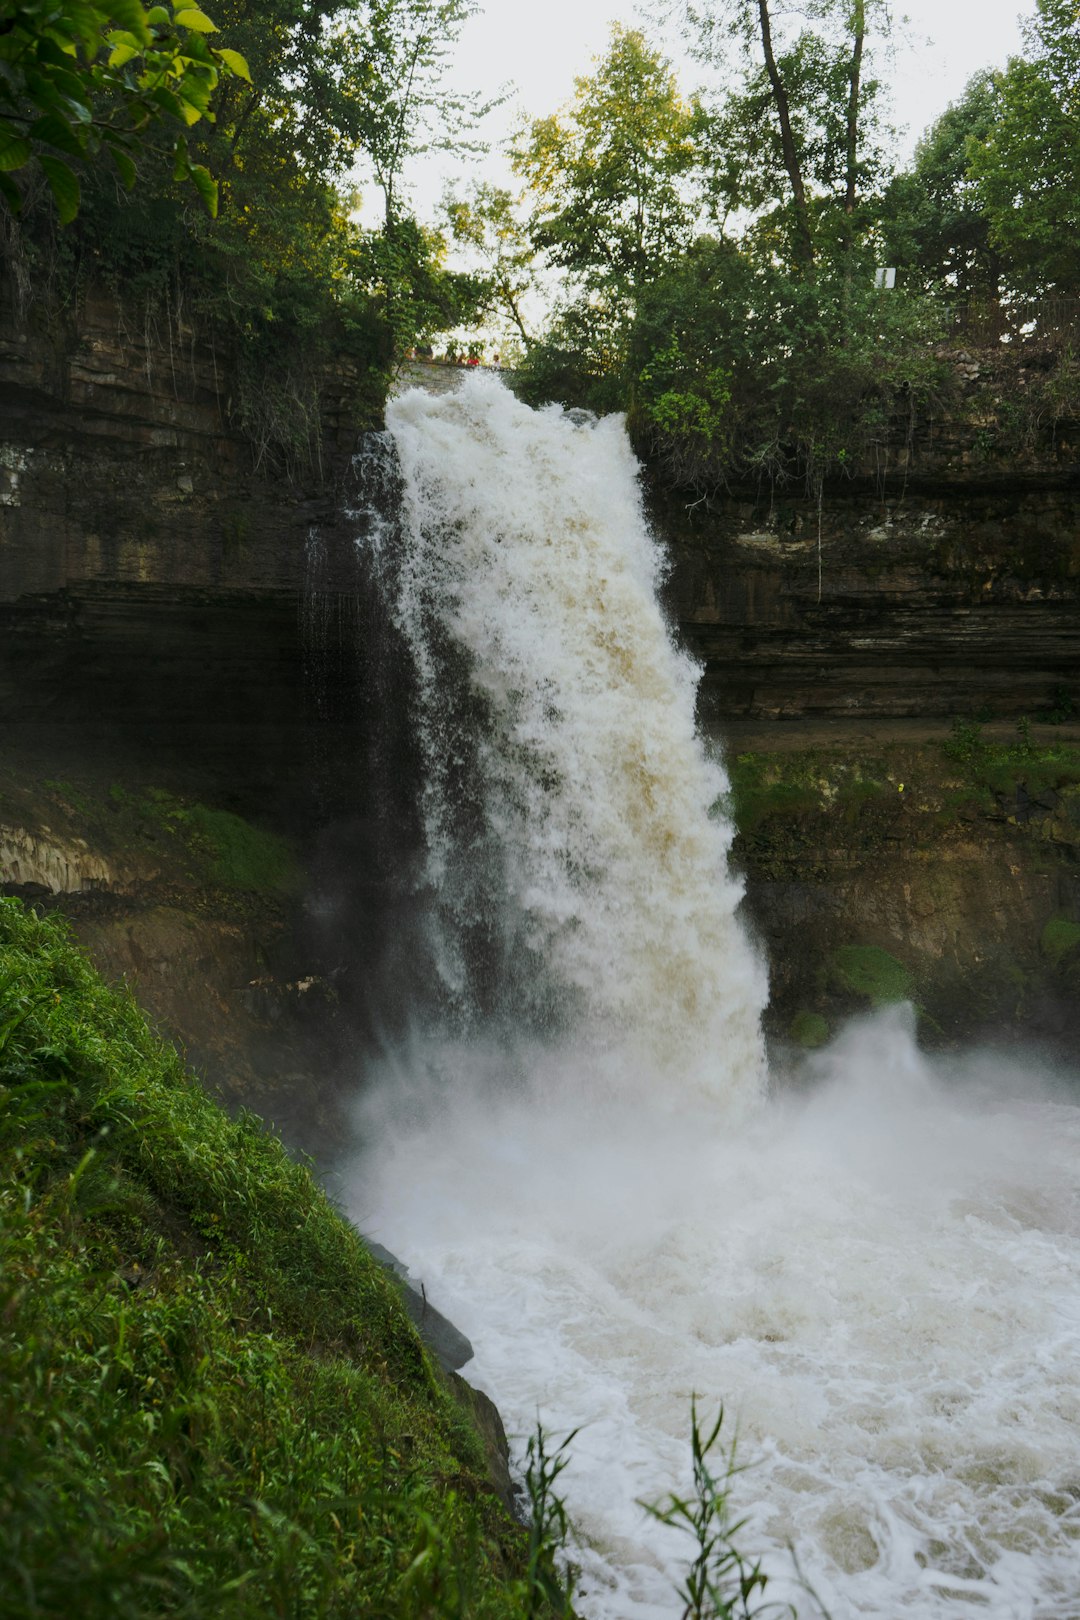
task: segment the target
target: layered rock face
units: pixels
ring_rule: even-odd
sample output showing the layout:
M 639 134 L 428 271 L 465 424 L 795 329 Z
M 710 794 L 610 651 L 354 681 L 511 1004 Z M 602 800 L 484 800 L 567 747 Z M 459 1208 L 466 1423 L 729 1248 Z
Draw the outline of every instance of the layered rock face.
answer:
M 146 1006 L 220 1090 L 253 1102 L 296 1090 L 298 1112 L 318 1113 L 311 1076 L 333 1066 L 325 1030 L 332 933 L 348 955 L 350 930 L 322 927 L 300 888 L 225 883 L 175 840 L 172 811 L 209 806 L 286 834 L 306 869 L 308 888 L 374 889 L 368 852 L 371 708 L 376 699 L 351 523 L 343 499 L 358 438 L 347 376 L 326 389 L 320 462 L 299 482 L 276 473 L 234 426 L 228 359 L 188 330 L 132 330 L 114 302 L 102 296 L 83 305 L 63 331 L 37 326 L 10 306 L 0 311 L 0 887 L 67 910 L 106 974 L 126 977 Z M 133 804 L 149 809 L 130 825 Z
M 257 776 L 272 783 L 288 768 L 291 727 L 304 721 L 303 651 L 299 609 L 309 536 L 333 532 L 339 520 L 339 492 L 357 436 L 340 400 L 331 399 L 323 426 L 322 468 L 299 487 L 257 466 L 253 449 L 232 426 L 227 360 L 182 327 L 165 334 L 130 330 L 116 304 L 104 298 L 84 304 L 65 331 L 36 330 L 9 308 L 0 326 L 0 719 L 5 723 L 117 724 L 199 734 L 205 747 L 227 759 L 240 746 Z
M 316 901 L 273 922 L 270 979 L 284 986 L 318 976 L 356 1006 L 373 995 L 386 1015 L 394 931 L 394 859 L 381 830 L 390 822 L 403 849 L 414 834 L 402 677 L 357 556 L 351 460 L 358 441 L 345 379 L 328 391 L 320 464 L 298 481 L 275 473 L 235 428 L 229 360 L 175 322 L 171 332 L 135 330 L 104 296 L 86 303 L 63 331 L 37 330 L 13 308 L 0 309 L 0 746 L 24 786 L 46 776 L 89 785 L 104 804 L 111 783 L 160 786 L 286 832 L 300 851 Z M 887 465 L 825 486 L 820 503 L 805 491 L 744 489 L 706 503 L 655 493 L 654 516 L 671 549 L 670 608 L 705 668 L 708 720 L 750 754 L 770 751 L 778 717 L 809 727 L 905 719 L 947 732 L 951 716 L 1036 714 L 1080 703 L 1080 433 L 1058 423 L 1007 464 L 988 449 L 973 397 L 979 366 L 949 419 L 915 424 Z M 941 824 L 930 798 L 915 837 L 851 843 L 841 820 L 764 821 L 746 855 L 752 903 L 768 943 L 784 1017 L 819 1007 L 813 964 L 848 943 L 912 954 L 913 972 L 938 959 L 962 995 L 1007 1019 L 1015 1010 L 977 980 L 978 934 L 994 937 L 995 985 L 1012 973 L 1010 931 L 1022 930 L 1026 1020 L 1042 1017 L 1035 980 L 1043 922 L 1076 911 L 1073 843 L 958 836 L 955 818 Z M 234 908 L 206 944 L 206 904 L 146 876 L 117 874 L 117 855 L 83 836 L 76 810 L 61 829 L 54 825 L 56 790 L 4 816 L 4 881 L 28 892 L 77 895 L 81 929 L 110 969 L 146 981 L 166 1026 L 232 1070 L 225 1027 L 235 1008 L 254 1003 L 272 1045 L 258 940 Z M 190 1022 L 194 962 L 222 991 L 220 1040 Z M 968 876 L 942 900 L 930 875 L 944 861 Z M 968 943 L 934 943 L 935 915 L 945 931 L 968 930 Z M 843 745 L 846 760 L 877 746 L 853 733 Z M 941 1026 L 948 1010 L 927 993 Z
M 880 476 L 827 483 L 821 504 L 805 493 L 738 490 L 710 509 L 666 498 L 657 504 L 658 522 L 672 548 L 672 608 L 691 647 L 703 661 L 714 711 L 732 717 L 854 716 L 935 717 L 977 713 L 1022 714 L 1049 707 L 1058 688 L 1076 689 L 1080 653 L 1080 457 L 1064 435 L 1049 455 L 1018 466 L 1009 476 L 973 457 L 971 432 L 952 436 L 952 451 L 937 450 Z

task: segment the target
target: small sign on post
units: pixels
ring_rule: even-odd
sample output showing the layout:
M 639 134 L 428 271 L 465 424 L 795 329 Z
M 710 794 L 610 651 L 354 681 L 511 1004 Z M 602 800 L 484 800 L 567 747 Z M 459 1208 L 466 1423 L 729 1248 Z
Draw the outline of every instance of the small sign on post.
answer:
M 894 289 L 896 280 L 896 268 L 877 267 L 875 271 L 874 286 L 879 289 Z

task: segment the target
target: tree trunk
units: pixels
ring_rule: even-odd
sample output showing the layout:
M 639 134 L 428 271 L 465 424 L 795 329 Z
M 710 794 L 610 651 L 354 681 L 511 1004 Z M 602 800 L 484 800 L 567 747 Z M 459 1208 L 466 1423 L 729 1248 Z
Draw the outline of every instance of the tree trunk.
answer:
M 850 87 L 847 112 L 846 133 L 846 164 L 845 213 L 849 218 L 855 211 L 857 187 L 858 129 L 861 80 L 861 66 L 865 34 L 865 0 L 855 0 L 853 12 L 853 40 L 849 79 Z
M 784 162 L 791 186 L 796 218 L 796 258 L 806 267 L 811 266 L 815 257 L 806 196 L 797 149 L 791 124 L 790 107 L 787 92 L 779 73 L 773 48 L 768 0 L 758 0 L 760 31 L 765 64 L 778 114 Z

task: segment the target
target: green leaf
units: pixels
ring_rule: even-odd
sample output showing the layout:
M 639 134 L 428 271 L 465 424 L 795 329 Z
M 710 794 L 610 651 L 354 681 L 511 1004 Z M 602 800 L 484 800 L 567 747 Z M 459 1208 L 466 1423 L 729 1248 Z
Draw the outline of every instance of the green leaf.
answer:
M 240 53 L 234 50 L 221 48 L 215 50 L 214 54 L 226 69 L 232 74 L 250 84 L 252 82 L 249 69 L 245 59 Z
M 83 156 L 83 145 L 69 124 L 61 117 L 54 113 L 47 113 L 36 120 L 29 130 L 29 138 L 52 146 L 72 157 L 79 158 Z
M 202 165 L 190 165 L 190 176 L 211 217 L 216 219 L 218 208 L 218 183 L 211 175 L 208 169 Z
M 103 31 L 108 22 L 109 15 L 91 4 L 82 4 L 75 0 L 69 0 L 68 5 L 63 8 L 57 29 L 50 30 L 61 46 L 72 56 L 77 55 L 76 36 L 81 43 L 88 60 L 92 60 L 99 50 Z
M 6 123 L 0 122 L 0 172 L 13 170 L 21 167 L 30 160 L 33 154 L 30 144 Z
M 169 12 L 164 6 L 154 6 L 147 12 L 147 22 L 152 27 L 167 27 L 173 22 Z
M 54 38 L 47 34 L 43 34 L 36 43 L 35 58 L 38 63 L 47 65 L 64 66 L 70 63 L 70 53 L 64 51 Z
M 90 105 L 91 89 L 75 72 L 59 67 L 53 69 L 47 76 L 33 72 L 28 72 L 26 78 L 27 87 L 41 107 L 58 107 L 61 101 L 65 102 L 69 116 L 81 123 L 90 123 L 92 116 Z
M 185 41 L 183 49 L 178 53 L 178 62 L 196 62 L 213 66 L 214 60 L 211 48 L 203 36 L 189 33 Z
M 178 121 L 189 122 L 195 121 L 185 118 L 184 111 L 177 96 L 163 86 L 160 86 L 151 92 L 148 99 Z
M 183 103 L 196 110 L 197 116 L 201 116 L 209 107 L 213 87 L 190 72 L 176 86 L 176 92 Z
M 138 0 L 105 0 L 109 16 L 123 28 L 133 34 L 143 46 L 152 42 L 146 12 Z
M 108 64 L 110 68 L 122 67 L 132 60 L 138 58 L 142 53 L 142 47 L 123 35 L 110 37 L 118 39 L 110 53 L 108 60 Z
M 39 160 L 56 203 L 61 223 L 66 225 L 74 219 L 78 211 L 80 199 L 80 188 L 78 179 L 69 166 L 61 160 L 44 154 Z
M 136 165 L 127 153 L 114 146 L 110 148 L 112 159 L 125 189 L 131 190 L 135 183 L 137 176 Z
M 184 27 L 199 33 L 209 33 L 218 31 L 216 24 L 200 10 L 196 8 L 186 8 L 175 13 L 173 21 L 177 27 Z

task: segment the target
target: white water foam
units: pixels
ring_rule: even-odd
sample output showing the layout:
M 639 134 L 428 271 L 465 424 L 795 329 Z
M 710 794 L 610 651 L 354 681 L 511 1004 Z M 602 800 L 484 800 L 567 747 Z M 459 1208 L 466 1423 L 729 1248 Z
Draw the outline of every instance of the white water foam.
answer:
M 574 1044 L 645 1060 L 680 1088 L 721 1083 L 728 1097 L 757 1095 L 763 1076 L 759 1020 L 766 993 L 764 974 L 733 918 L 742 891 L 727 873 L 728 827 L 708 813 L 727 783 L 695 739 L 694 702 L 698 671 L 671 639 L 655 598 L 662 557 L 643 519 L 634 461 L 620 419 L 580 422 L 557 410 L 530 412 L 494 378 L 477 377 L 453 397 L 411 392 L 391 404 L 387 419 L 402 467 L 407 540 L 394 608 L 413 650 L 421 685 L 419 725 L 426 766 L 424 804 L 430 885 L 442 915 L 440 963 L 447 986 L 461 994 L 466 976 L 459 958 L 476 918 L 499 936 L 490 951 L 501 983 L 543 977 L 560 1007 L 574 1006 Z M 468 712 L 448 701 L 445 643 L 456 649 L 466 665 Z M 471 757 L 476 802 L 465 819 L 459 773 L 465 754 Z
M 497 1099 L 469 1082 L 463 1055 L 454 1099 L 404 1128 L 376 1131 L 380 1150 L 357 1181 L 352 1212 L 360 1225 L 405 1256 L 433 1299 L 473 1340 L 478 1354 L 467 1375 L 494 1397 L 519 1445 L 540 1417 L 557 1436 L 582 1425 L 562 1480 L 585 1549 L 582 1612 L 599 1620 L 673 1620 L 681 1548 L 636 1505 L 688 1487 L 690 1397 L 710 1414 L 721 1399 L 738 1419 L 742 1458 L 755 1465 L 737 1481 L 738 1506 L 751 1517 L 739 1545 L 765 1557 L 777 1594 L 792 1598 L 804 1617 L 818 1612 L 790 1580 L 789 1541 L 834 1618 L 1076 1620 L 1080 1606 L 1080 1111 L 1042 1097 L 1031 1073 L 992 1073 L 988 1058 L 945 1074 L 921 1057 L 899 1012 L 854 1028 L 821 1060 L 813 1091 L 769 1106 L 734 1130 L 721 1104 L 700 1097 L 678 1113 L 639 1097 L 631 1109 L 546 1085 Z
M 496 897 L 508 974 L 518 946 L 576 1008 L 577 1020 L 513 1036 L 506 1023 L 424 1030 L 367 1082 L 361 1130 L 374 1151 L 356 1170 L 350 1204 L 358 1225 L 400 1253 L 478 1348 L 469 1376 L 494 1397 L 520 1442 L 540 1418 L 557 1436 L 581 1425 L 562 1481 L 579 1535 L 583 1613 L 597 1620 L 670 1620 L 682 1611 L 672 1588 L 687 1550 L 638 1506 L 688 1486 L 690 1398 L 708 1415 L 724 1400 L 751 1468 L 736 1481 L 743 1551 L 764 1556 L 775 1594 L 816 1612 L 792 1579 L 788 1542 L 834 1618 L 1080 1620 L 1080 1111 L 1046 1093 L 1033 1074 L 982 1058 L 946 1068 L 921 1056 L 903 1010 L 857 1025 L 816 1061 L 806 1090 L 751 1107 L 760 1092 L 760 974 L 734 921 L 738 891 L 723 871 L 726 834 L 707 814 L 718 780 L 692 738 L 693 669 L 674 651 L 651 599 L 658 565 L 639 512 L 633 465 L 619 423 L 578 424 L 555 412 L 530 414 L 484 378 L 454 400 L 406 396 L 390 415 L 407 489 L 409 550 L 395 607 L 422 667 L 430 866 L 450 978 L 455 906 Z M 464 741 L 447 710 L 439 634 L 465 651 L 465 679 L 483 693 L 477 769 L 484 814 L 455 820 L 456 776 L 445 755 Z M 457 863 L 499 866 L 498 883 L 459 882 Z

